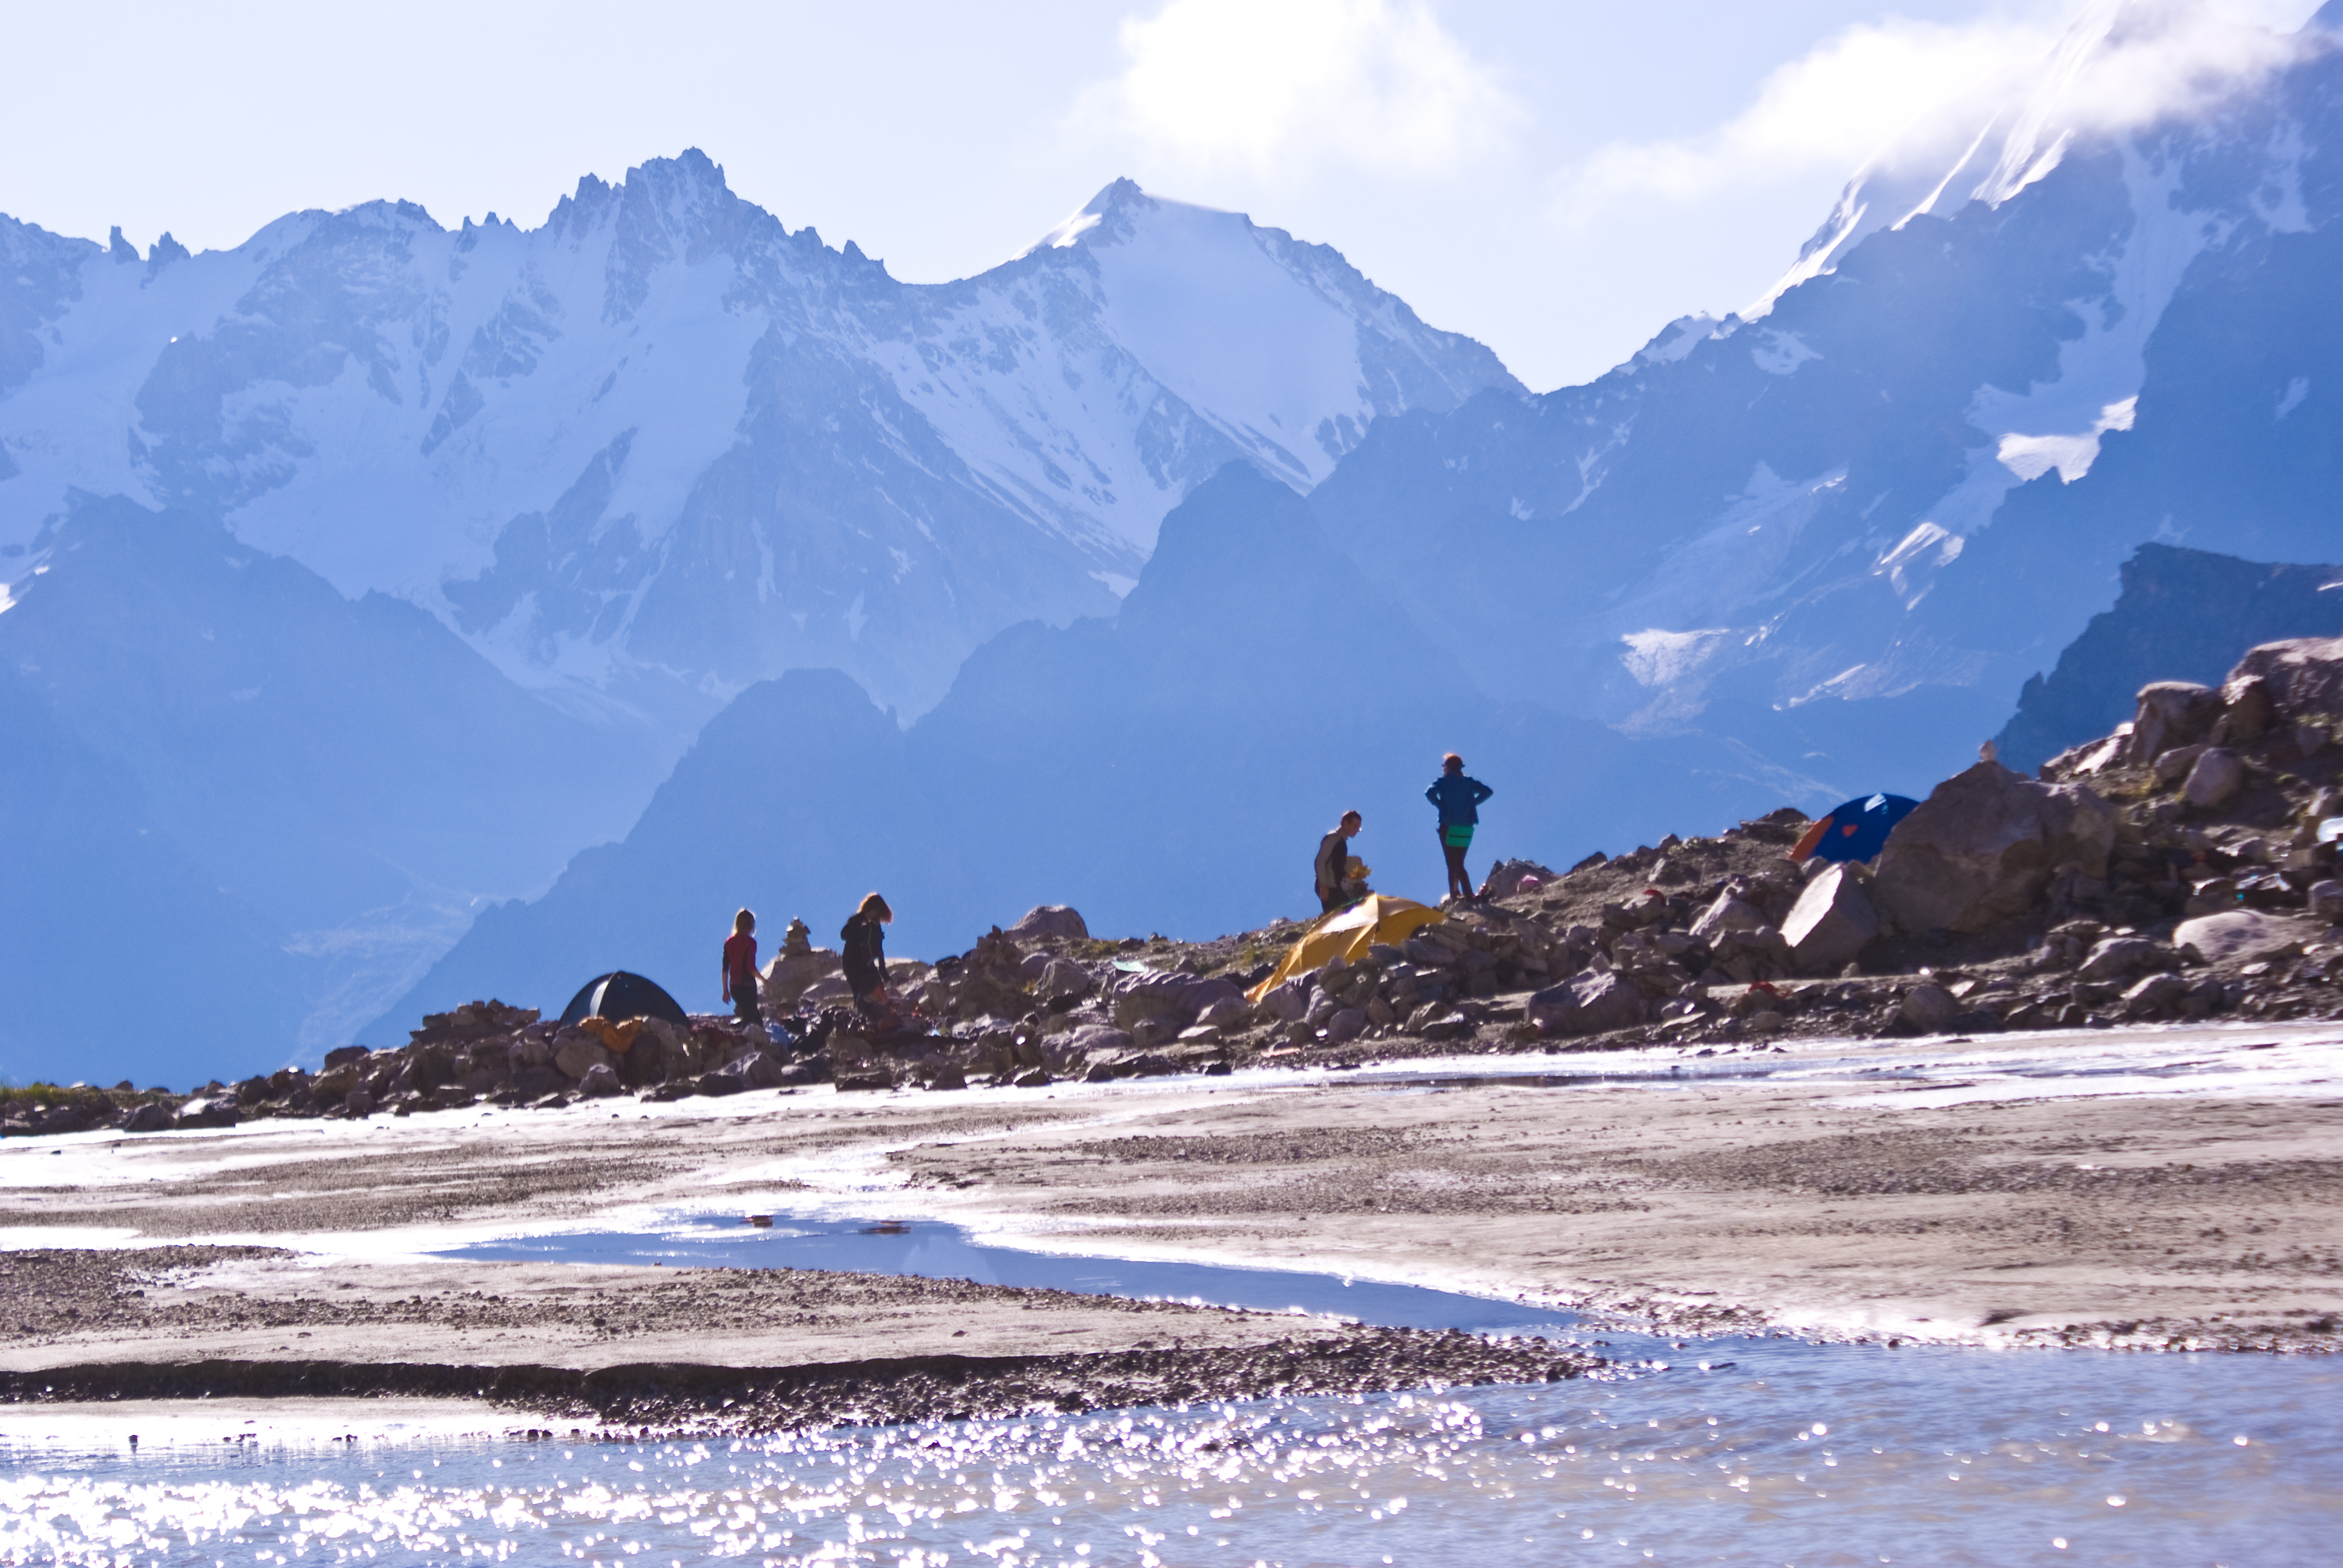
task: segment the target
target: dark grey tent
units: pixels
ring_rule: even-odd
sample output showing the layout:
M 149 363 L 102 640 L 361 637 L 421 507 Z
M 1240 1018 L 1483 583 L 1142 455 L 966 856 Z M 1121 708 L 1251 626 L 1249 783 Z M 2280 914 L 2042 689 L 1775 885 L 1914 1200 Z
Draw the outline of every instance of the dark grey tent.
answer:
M 665 990 L 648 978 L 627 971 L 613 971 L 590 980 L 573 998 L 561 1015 L 561 1024 L 571 1025 L 588 1016 L 599 1016 L 615 1021 L 639 1017 L 658 1018 L 677 1025 L 689 1027 L 686 1013 Z

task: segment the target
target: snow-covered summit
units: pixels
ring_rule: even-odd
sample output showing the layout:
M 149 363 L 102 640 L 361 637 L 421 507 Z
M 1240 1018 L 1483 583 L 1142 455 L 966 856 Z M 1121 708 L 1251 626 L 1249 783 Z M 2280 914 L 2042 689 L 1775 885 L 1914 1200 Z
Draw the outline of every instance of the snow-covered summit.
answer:
M 2099 149 L 2162 126 L 2217 120 L 2232 104 L 2251 102 L 2255 89 L 2288 66 L 2331 50 L 2343 25 L 2343 0 L 2333 0 L 2291 36 L 2224 16 L 2198 0 L 2096 0 L 2043 58 L 1979 85 L 1950 106 L 1911 126 L 1865 163 L 1848 182 L 1836 206 L 1780 281 L 1745 314 L 1760 315 L 1788 288 L 1831 270 L 1852 247 L 1875 231 L 1900 228 L 1922 215 L 1948 216 L 1974 200 L 1996 207 L 2044 177 L 2077 149 Z
M 616 185 L 588 176 L 533 230 L 495 218 L 449 230 L 409 202 L 288 215 L 233 250 L 189 256 L 174 245 L 133 267 L 117 249 L 0 224 L 0 578 L 32 572 L 75 495 L 119 496 L 222 518 L 246 544 L 300 560 L 351 596 L 377 588 L 427 608 L 518 680 L 590 706 L 617 703 L 651 714 L 679 741 L 725 693 L 789 667 L 838 665 L 908 716 L 934 702 L 974 645 L 1008 623 L 1109 611 L 1150 550 L 1161 515 L 1231 456 L 1247 455 L 1306 488 L 1385 411 L 1452 407 L 1483 387 L 1515 385 L 1485 347 L 1430 327 L 1325 247 L 1115 182 L 1085 209 L 1087 226 L 972 279 L 907 286 L 850 241 L 837 248 L 738 197 L 713 160 L 694 150 L 637 166 Z

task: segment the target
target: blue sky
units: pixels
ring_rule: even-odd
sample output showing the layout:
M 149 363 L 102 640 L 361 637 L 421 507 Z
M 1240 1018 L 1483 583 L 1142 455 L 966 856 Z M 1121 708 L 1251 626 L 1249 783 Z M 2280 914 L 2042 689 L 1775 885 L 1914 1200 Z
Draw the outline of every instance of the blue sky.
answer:
M 736 191 L 837 244 L 851 237 L 909 280 L 961 276 L 1013 256 L 1119 174 L 1161 194 L 1236 210 L 1336 248 L 1434 323 L 1482 337 L 1538 389 L 1597 376 L 1678 314 L 1744 306 L 1784 271 L 1857 164 L 1932 106 L 1997 71 L 2033 61 L 2087 0 L 1148 0 L 1143 4 L 679 5 L 409 3 L 397 5 L 11 4 L 11 85 L 0 103 L 0 212 L 96 239 L 116 223 L 143 246 L 166 228 L 196 248 L 231 246 L 281 212 L 390 196 L 419 201 L 447 225 L 493 211 L 533 226 L 588 171 L 616 180 L 628 165 L 698 145 L 724 166 Z M 2299 25 L 2318 0 L 2206 0 L 2224 12 L 2283 28 Z

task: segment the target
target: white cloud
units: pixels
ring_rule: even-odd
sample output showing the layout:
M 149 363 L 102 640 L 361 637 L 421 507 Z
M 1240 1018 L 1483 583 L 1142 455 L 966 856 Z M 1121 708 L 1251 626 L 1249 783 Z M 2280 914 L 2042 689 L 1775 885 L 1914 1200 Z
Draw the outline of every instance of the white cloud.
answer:
M 2037 120 L 2032 138 L 2046 147 L 2059 131 L 2119 132 L 2202 112 L 2283 64 L 2299 45 L 2286 33 L 2299 25 L 2307 0 L 2094 0 L 2067 13 L 2063 27 L 2002 16 L 1947 25 L 1894 18 L 1848 28 L 1766 76 L 1752 104 L 1733 118 L 1696 136 L 1604 146 L 1559 180 L 1562 216 L 1584 224 L 1619 202 L 1656 197 L 1688 203 L 1814 171 L 1935 164 L 1940 173 L 1996 114 L 2010 113 L 2000 124 Z
M 1850 170 L 1906 128 L 1930 120 L 2022 62 L 2040 59 L 2055 41 L 2055 35 L 2027 25 L 1997 19 L 1960 26 L 1895 19 L 1849 28 L 1766 75 L 1753 103 L 1730 121 L 1695 136 L 1640 143 L 1617 142 L 1604 146 L 1564 178 L 1564 214 L 1584 219 L 1619 199 L 1654 196 L 1694 202 L 1743 184 L 1766 184 L 1818 169 Z
M 1128 65 L 1119 76 L 1085 91 L 1076 107 L 1076 126 L 1126 136 L 1150 153 L 1197 170 L 1234 169 L 1262 178 L 1292 176 L 1327 164 L 1347 164 L 1381 172 L 1443 173 L 1502 145 L 1522 113 L 1493 74 L 1443 27 L 1425 5 L 1401 0 L 1169 0 L 1151 17 L 1125 21 L 1121 36 Z

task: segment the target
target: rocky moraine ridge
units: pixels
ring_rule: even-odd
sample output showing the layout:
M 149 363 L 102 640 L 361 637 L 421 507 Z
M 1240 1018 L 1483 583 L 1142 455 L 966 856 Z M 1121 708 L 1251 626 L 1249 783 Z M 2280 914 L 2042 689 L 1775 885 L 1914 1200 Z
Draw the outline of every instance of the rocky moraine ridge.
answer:
M 2334 873 L 2343 819 L 2343 639 L 2300 639 L 2255 648 L 2219 688 L 2161 681 L 2141 690 L 2134 720 L 2023 777 L 1987 759 L 1940 786 L 1894 830 L 1875 865 L 1789 859 L 1807 819 L 1790 808 L 1705 839 L 1676 839 L 1558 872 L 1517 861 L 1498 866 L 1478 900 L 1405 939 L 1252 995 L 1304 927 L 1290 920 L 1208 942 L 1092 939 L 1073 910 L 1048 907 L 935 964 L 895 960 L 896 991 L 917 1010 L 904 1030 L 877 1039 L 849 1008 L 838 960 L 795 924 L 764 975 L 769 1029 L 713 1016 L 559 1024 L 492 1000 L 427 1017 L 406 1047 L 332 1051 L 319 1073 L 292 1068 L 196 1093 L 38 1086 L 4 1092 L 6 1134 L 224 1126 L 249 1118 L 397 1115 L 476 1104 L 549 1105 L 630 1093 L 656 1101 L 832 1082 L 840 1090 L 952 1090 L 1287 1065 L 1336 1066 L 1464 1050 L 1577 1050 L 1669 1043 L 1704 1054 L 1764 1050 L 1784 1036 L 1904 1037 L 2195 1020 L 2343 1017 L 2343 883 Z

